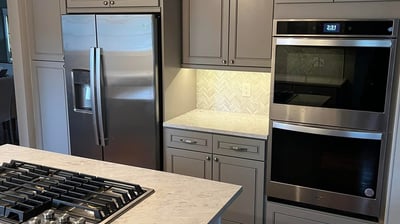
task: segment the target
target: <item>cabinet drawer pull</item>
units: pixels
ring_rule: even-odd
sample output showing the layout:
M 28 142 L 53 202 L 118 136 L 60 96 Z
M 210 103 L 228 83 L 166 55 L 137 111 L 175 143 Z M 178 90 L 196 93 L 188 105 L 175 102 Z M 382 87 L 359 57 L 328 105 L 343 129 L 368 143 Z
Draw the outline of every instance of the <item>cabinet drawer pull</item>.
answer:
M 109 2 L 107 1 L 103 1 L 103 3 L 106 7 L 107 6 Z
M 197 141 L 195 141 L 187 139 L 180 139 L 180 142 L 188 144 L 197 144 Z
M 115 3 L 115 1 L 110 1 L 110 5 L 114 5 Z
M 233 146 L 230 148 L 235 151 L 241 152 L 245 152 L 249 150 L 248 149 L 243 147 Z

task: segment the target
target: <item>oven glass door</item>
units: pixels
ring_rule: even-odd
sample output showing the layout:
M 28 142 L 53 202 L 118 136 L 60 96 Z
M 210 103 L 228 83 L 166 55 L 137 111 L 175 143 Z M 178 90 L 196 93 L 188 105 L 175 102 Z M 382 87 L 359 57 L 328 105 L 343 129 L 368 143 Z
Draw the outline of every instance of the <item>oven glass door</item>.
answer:
M 370 40 L 326 38 L 322 39 L 312 38 L 286 38 L 280 37 L 274 39 L 275 46 L 274 90 L 273 103 L 281 104 L 356 110 L 378 112 L 384 112 L 388 86 L 390 75 L 390 64 L 392 52 L 393 40 L 388 39 L 380 40 Z
M 288 124 L 289 123 L 273 122 L 272 133 L 271 174 L 271 181 L 340 193 L 370 198 L 376 198 L 376 193 L 380 158 L 382 133 L 360 132 L 326 129 Z

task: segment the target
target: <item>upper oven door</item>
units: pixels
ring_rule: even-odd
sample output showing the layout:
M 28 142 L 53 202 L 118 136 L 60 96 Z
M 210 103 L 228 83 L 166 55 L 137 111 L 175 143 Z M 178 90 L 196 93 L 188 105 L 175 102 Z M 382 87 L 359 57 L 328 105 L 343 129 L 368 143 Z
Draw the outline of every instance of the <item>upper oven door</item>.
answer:
M 271 119 L 299 122 L 373 130 L 382 130 L 385 126 L 385 115 L 389 103 L 392 80 L 395 40 L 391 39 L 321 38 L 302 37 L 276 37 L 273 41 L 274 47 L 273 51 L 274 55 L 273 61 L 274 65 L 272 73 L 274 78 L 271 112 Z

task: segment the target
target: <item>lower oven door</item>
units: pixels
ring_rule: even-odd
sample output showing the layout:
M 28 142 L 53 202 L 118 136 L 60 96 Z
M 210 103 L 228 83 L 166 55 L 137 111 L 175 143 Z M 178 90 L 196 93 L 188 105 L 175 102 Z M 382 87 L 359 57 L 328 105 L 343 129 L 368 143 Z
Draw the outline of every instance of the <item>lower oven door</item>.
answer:
M 268 197 L 315 206 L 374 217 L 379 217 L 384 151 L 382 133 L 368 132 L 307 126 L 290 123 L 272 121 L 271 130 L 272 136 L 268 151 L 267 186 L 267 193 Z

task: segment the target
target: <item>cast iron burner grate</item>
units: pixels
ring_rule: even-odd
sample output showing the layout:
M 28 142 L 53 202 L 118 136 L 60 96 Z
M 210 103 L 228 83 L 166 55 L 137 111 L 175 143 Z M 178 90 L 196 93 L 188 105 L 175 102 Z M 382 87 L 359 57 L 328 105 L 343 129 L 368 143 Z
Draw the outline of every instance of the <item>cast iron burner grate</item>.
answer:
M 13 160 L 9 163 L 3 163 L 0 169 L 0 223 L 8 223 L 12 224 L 21 223 L 84 223 L 89 224 L 102 222 L 106 223 L 114 219 L 119 215 L 151 194 L 154 190 L 135 184 L 122 182 L 84 174 L 49 167 L 20 161 Z

